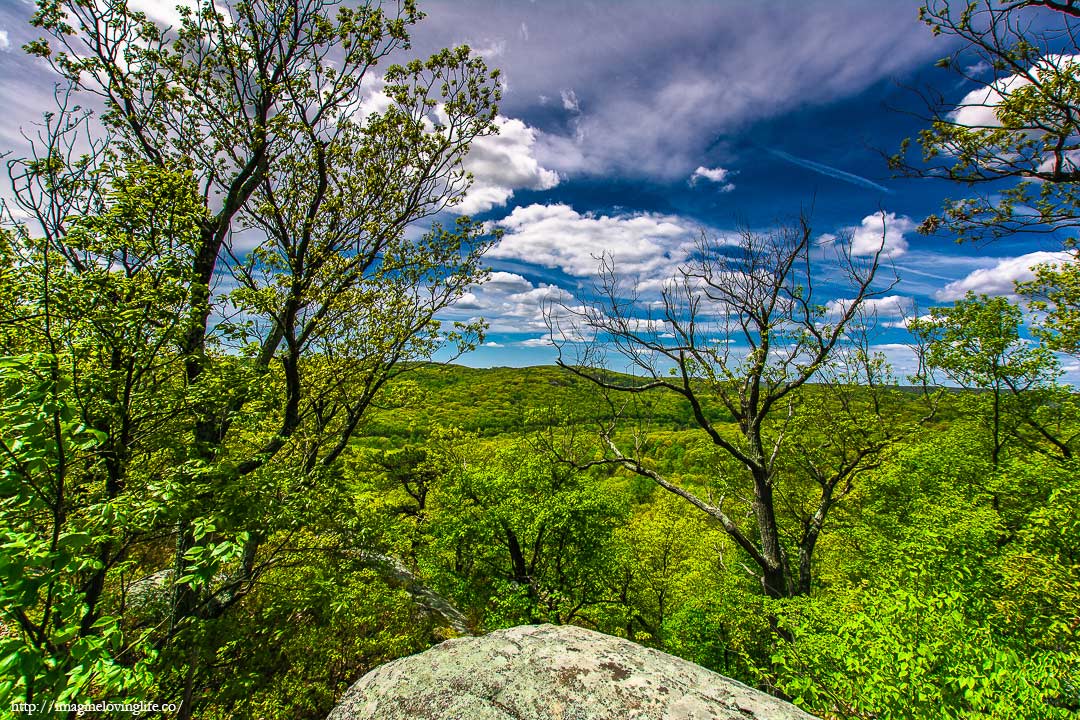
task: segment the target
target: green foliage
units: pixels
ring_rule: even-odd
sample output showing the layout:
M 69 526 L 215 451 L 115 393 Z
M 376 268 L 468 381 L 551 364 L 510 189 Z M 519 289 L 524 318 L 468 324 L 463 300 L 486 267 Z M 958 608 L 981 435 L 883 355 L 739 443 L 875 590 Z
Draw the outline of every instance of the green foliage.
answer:
M 1046 313 L 1046 317 L 1036 329 L 1036 333 L 1049 349 L 1075 355 L 1080 354 L 1080 258 L 1074 248 L 1071 260 L 1057 265 L 1043 264 L 1035 267 L 1035 276 L 1033 280 L 1017 284 L 1017 291 L 1031 300 L 1032 308 Z
M 625 517 L 627 506 L 603 480 L 593 479 L 556 463 L 520 442 L 491 449 L 479 455 L 468 455 L 435 485 L 429 519 L 430 553 L 421 559 L 421 565 L 436 564 L 450 571 L 435 583 L 451 588 L 451 596 L 461 599 L 464 606 L 483 613 L 483 626 L 493 628 L 532 622 L 570 622 L 590 615 L 592 607 L 604 598 L 606 585 L 613 568 L 614 533 Z
M 0 388 L 3 392 L 0 419 L 0 611 L 4 631 L 0 636 L 0 704 L 7 708 L 14 702 L 32 702 L 40 698 L 72 703 L 91 694 L 104 700 L 138 692 L 150 684 L 146 657 L 133 664 L 121 657 L 129 652 L 118 617 L 93 612 L 87 605 L 83 584 L 102 568 L 102 548 L 115 539 L 113 525 L 133 519 L 130 504 L 98 498 L 74 507 L 69 504 L 68 496 L 95 493 L 91 484 L 71 467 L 96 462 L 94 455 L 105 439 L 104 434 L 83 425 L 67 400 L 71 380 L 58 373 L 54 355 L 0 357 Z
M 239 717 L 291 720 L 324 718 L 347 687 L 365 672 L 384 662 L 426 649 L 431 640 L 432 625 L 404 592 L 387 586 L 377 571 L 363 566 L 356 558 L 338 550 L 318 549 L 303 557 L 303 562 L 267 572 L 263 584 L 266 590 L 252 594 L 240 609 L 207 625 L 197 646 L 206 664 L 218 670 L 213 683 L 200 700 L 200 717 L 216 720 Z M 301 544 L 318 548 L 319 539 L 313 536 L 302 538 Z M 181 681 L 162 673 L 157 681 L 167 684 Z
M 1032 504 L 1022 523 L 1018 523 L 1016 536 L 997 560 L 1003 591 L 997 602 L 1003 626 L 1025 643 L 1026 647 L 1037 652 L 1070 650 L 1080 653 L 1080 622 L 1076 610 L 1080 605 L 1080 482 L 1080 468 L 1076 464 L 1048 467 L 1046 462 L 1033 469 L 1044 482 L 1044 499 Z
M 28 48 L 105 101 L 105 136 L 69 103 L 47 118 L 41 149 L 12 165 L 16 207 L 35 224 L 7 223 L 0 244 L 0 702 L 124 698 L 182 702 L 186 717 L 317 718 L 366 670 L 454 634 L 528 622 L 578 623 L 647 643 L 794 698 L 826 717 L 1064 718 L 1077 709 L 1080 504 L 1077 395 L 1051 383 L 1056 368 L 1046 350 L 1023 341 L 1018 310 L 1001 300 L 972 296 L 913 325 L 926 338 L 928 364 L 981 392 L 945 393 L 933 433 L 913 432 L 925 409 L 919 399 L 890 387 L 887 368 L 863 349 L 836 356 L 842 326 L 859 331 L 853 308 L 840 325 L 825 317 L 796 276 L 812 236 L 806 222 L 769 239 L 746 235 L 736 274 L 727 250 L 694 271 L 735 302 L 785 309 L 748 332 L 780 355 L 736 356 L 689 325 L 654 340 L 679 369 L 646 368 L 669 395 L 636 392 L 601 449 L 581 439 L 609 407 L 594 387 L 557 368 L 471 370 L 423 363 L 440 346 L 464 351 L 478 343 L 483 324 L 443 327 L 438 314 L 485 274 L 480 257 L 492 238 L 467 217 L 417 238 L 408 228 L 460 200 L 470 181 L 460 162 L 472 140 L 494 132 L 498 79 L 463 47 L 385 69 L 389 107 L 377 113 L 354 112 L 372 68 L 405 45 L 418 8 L 263 1 L 234 4 L 226 21 L 209 2 L 187 12 L 169 37 L 122 3 L 41 1 L 34 22 L 47 37 Z M 1073 114 L 1056 112 L 1046 98 L 1076 104 L 1075 73 L 1053 65 L 998 106 L 999 129 L 935 125 L 923 139 L 962 174 L 987 172 L 987 151 L 1007 151 L 1010 163 L 1044 161 L 1045 143 L 1028 126 L 1065 127 Z M 1069 265 L 1041 269 L 1025 290 L 1047 313 L 1045 348 L 1075 351 L 1074 275 Z M 1073 213 L 1070 180 L 1006 188 L 994 222 L 1014 220 L 1032 202 L 1042 223 Z M 578 469 L 548 453 L 552 418 L 564 424 L 572 449 L 590 460 L 631 447 L 635 455 Z M 865 300 L 876 269 L 842 257 Z M 702 514 L 656 486 L 657 473 L 710 509 Z M 975 228 L 985 208 L 963 200 L 949 219 Z M 1036 44 L 1013 43 L 1013 66 L 1037 63 Z M 246 255 L 230 243 L 240 230 L 258 244 Z M 634 381 L 598 369 L 601 384 Z M 764 574 L 786 583 L 762 596 Z M 231 275 L 227 296 L 215 290 L 223 272 Z
M 227 626 L 233 613 L 257 627 L 245 604 L 261 602 L 262 583 L 284 563 L 308 570 L 314 561 L 290 540 L 317 531 L 321 540 L 363 542 L 362 527 L 345 497 L 341 458 L 389 379 L 445 346 L 464 352 L 481 338 L 482 322 L 444 327 L 436 315 L 485 275 L 480 257 L 493 238 L 467 217 L 418 237 L 410 229 L 461 200 L 472 181 L 461 165 L 473 139 L 495 133 L 499 78 L 465 47 L 439 51 L 427 59 L 388 65 L 382 75 L 390 102 L 376 113 L 359 107 L 378 65 L 408 46 L 408 27 L 423 17 L 412 2 L 342 8 L 337 2 L 256 0 L 222 8 L 205 1 L 181 11 L 179 24 L 166 32 L 126 4 L 40 0 L 32 22 L 45 36 L 26 47 L 70 83 L 26 158 L 10 162 L 13 197 L 0 242 L 0 354 L 49 351 L 54 381 L 67 377 L 64 405 L 98 445 L 67 466 L 63 489 L 46 503 L 58 539 L 69 525 L 85 532 L 91 564 L 32 611 L 55 619 L 50 602 L 71 602 L 76 619 L 63 618 L 75 644 L 131 636 L 117 667 L 155 667 L 155 700 L 179 702 L 183 719 L 216 702 L 208 690 L 221 682 L 213 631 Z M 297 699 L 296 710 L 324 712 L 337 683 L 314 704 Z M 65 648 L 41 641 L 39 649 L 62 666 Z M 104 111 L 93 115 L 79 108 L 86 94 L 96 95 Z M 341 625 L 340 615 L 320 613 L 320 628 Z M 242 233 L 257 245 L 249 251 L 232 243 Z M 107 507 L 108 521 L 82 527 Z M 301 664 L 296 651 L 276 671 Z
M 1075 511 L 1067 499 L 1050 505 L 1048 494 L 1068 491 L 1075 469 L 1045 457 L 1010 454 L 996 467 L 970 452 L 978 428 L 958 426 L 911 445 L 861 487 L 850 510 L 860 518 L 844 544 L 831 547 L 823 559 L 830 567 L 828 593 L 776 607 L 780 622 L 792 639 L 776 646 L 768 679 L 809 709 L 826 717 L 959 718 L 1068 718 L 1077 704 L 1075 668 L 1080 657 L 1072 615 L 1077 575 L 1070 532 Z M 1064 534 L 1044 524 L 1050 513 L 1063 525 Z
M 906 156 L 910 143 L 905 140 L 898 154 L 889 159 L 892 168 L 909 174 L 947 178 L 969 186 L 1004 179 L 992 192 L 978 193 L 946 202 L 943 214 L 928 217 L 920 229 L 926 233 L 946 229 L 965 241 L 1001 237 L 1020 231 L 1045 232 L 1056 227 L 1075 226 L 1080 216 L 1077 168 L 1073 158 L 1080 132 L 1076 111 L 1080 96 L 1075 62 L 1077 18 L 1067 4 L 1052 2 L 999 3 L 988 0 L 954 5 L 944 0 L 930 0 L 920 11 L 920 17 L 936 35 L 948 35 L 953 42 L 953 53 L 937 66 L 962 77 L 963 84 L 976 86 L 958 105 L 955 99 L 942 96 L 929 107 L 932 121 L 917 137 L 922 149 L 922 164 L 909 161 Z M 988 73 L 970 73 L 970 67 L 985 67 Z
M 970 388 L 997 388 L 1019 392 L 1052 379 L 1056 373 L 1056 363 L 1048 351 L 1040 347 L 1031 347 L 1021 339 L 1022 311 L 1005 297 L 978 295 L 970 291 L 964 299 L 956 301 L 952 307 L 931 307 L 928 318 L 913 320 L 909 326 L 913 333 L 928 344 L 924 359 L 928 367 L 942 370 L 957 384 Z
M 1074 437 L 1070 431 L 1062 432 L 1061 415 L 1075 415 L 1075 404 L 1068 390 L 1055 385 L 1060 372 L 1057 360 L 1049 348 L 1031 343 L 1021 335 L 1022 312 L 1005 297 L 978 296 L 971 292 L 951 307 L 932 307 L 929 316 L 911 321 L 910 328 L 920 343 L 922 368 L 918 381 L 932 382 L 935 371 L 942 371 L 949 379 L 965 388 L 988 391 L 969 397 L 969 403 L 989 427 L 991 460 L 996 464 L 1007 442 L 1014 438 L 1033 447 L 1043 445 L 1066 458 L 1072 457 Z
M 980 610 L 965 590 L 934 574 L 913 568 L 909 577 L 849 590 L 826 601 L 801 600 L 789 603 L 780 610 L 781 623 L 793 637 L 790 643 L 781 644 L 772 658 L 778 677 L 777 685 L 799 704 L 826 717 L 849 718 L 873 717 L 908 720 L 959 718 L 1043 719 L 1072 717 L 1076 696 L 1076 654 L 1056 652 L 1023 653 L 981 623 Z

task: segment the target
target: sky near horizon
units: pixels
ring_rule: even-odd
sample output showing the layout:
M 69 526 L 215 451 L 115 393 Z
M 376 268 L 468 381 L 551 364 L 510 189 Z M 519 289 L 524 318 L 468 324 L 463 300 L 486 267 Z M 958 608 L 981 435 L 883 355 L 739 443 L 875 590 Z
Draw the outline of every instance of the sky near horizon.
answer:
M 540 307 L 547 300 L 571 303 L 594 284 L 600 255 L 613 256 L 618 271 L 637 278 L 642 288 L 670 278 L 702 232 L 721 239 L 742 228 L 764 230 L 808 212 L 818 241 L 846 238 L 857 251 L 880 241 L 884 220 L 887 261 L 900 280 L 876 305 L 880 325 L 873 344 L 890 358 L 900 379 L 914 368 L 901 317 L 913 307 L 947 304 L 970 291 L 1010 295 L 1013 281 L 1030 277 L 1030 265 L 1055 259 L 1061 240 L 1043 236 L 1017 237 L 977 247 L 916 233 L 920 220 L 940 210 L 943 198 L 962 198 L 970 189 L 942 181 L 893 178 L 882 157 L 919 132 L 926 109 L 916 89 L 930 87 L 957 103 L 976 86 L 932 65 L 954 48 L 917 20 L 919 2 L 904 0 L 776 0 L 757 4 L 733 0 L 420 0 L 427 18 L 412 30 L 414 54 L 421 55 L 449 45 L 467 44 L 504 74 L 499 136 L 478 142 L 466 162 L 476 181 L 460 210 L 503 229 L 504 236 L 487 254 L 492 280 L 474 288 L 445 317 L 462 320 L 483 316 L 490 325 L 485 345 L 459 361 L 474 366 L 547 364 L 555 360 Z M 19 48 L 37 34 L 26 23 L 34 7 L 28 0 L 0 0 L 0 147 L 18 151 L 26 146 L 21 137 L 50 105 L 54 77 Z M 843 298 L 843 288 L 823 262 L 819 303 Z M 176 0 L 133 0 L 132 4 L 167 23 Z M 1069 378 L 1076 382 L 1080 368 L 1069 367 Z

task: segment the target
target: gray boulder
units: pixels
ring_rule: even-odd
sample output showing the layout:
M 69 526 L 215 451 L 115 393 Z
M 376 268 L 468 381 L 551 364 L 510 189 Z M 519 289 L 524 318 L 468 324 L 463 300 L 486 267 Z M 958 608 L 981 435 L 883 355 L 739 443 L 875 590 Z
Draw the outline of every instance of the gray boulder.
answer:
M 519 627 L 493 632 L 483 637 L 452 639 L 417 655 L 393 661 L 371 671 L 352 686 L 327 720 L 814 720 L 811 716 L 787 703 L 681 659 L 628 641 L 574 626 L 539 625 Z

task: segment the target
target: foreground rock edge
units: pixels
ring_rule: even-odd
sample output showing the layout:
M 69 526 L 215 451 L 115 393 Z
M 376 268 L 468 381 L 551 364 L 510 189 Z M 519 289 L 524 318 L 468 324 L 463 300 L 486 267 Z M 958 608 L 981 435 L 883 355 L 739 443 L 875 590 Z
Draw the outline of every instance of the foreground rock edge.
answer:
M 421 653 L 382 665 L 361 678 L 348 691 L 326 720 L 815 720 L 811 716 L 792 705 L 682 659 L 621 639 L 574 626 L 536 625 L 499 630 L 482 637 L 452 639 Z

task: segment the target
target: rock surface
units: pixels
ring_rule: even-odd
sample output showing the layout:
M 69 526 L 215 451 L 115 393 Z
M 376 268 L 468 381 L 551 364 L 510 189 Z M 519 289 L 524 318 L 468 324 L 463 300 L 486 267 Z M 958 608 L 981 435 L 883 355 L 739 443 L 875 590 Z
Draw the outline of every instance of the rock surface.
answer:
M 624 640 L 573 626 L 520 626 L 480 637 L 450 640 L 417 655 L 393 661 L 370 672 L 352 686 L 327 720 L 814 720 L 809 715 L 791 705 L 684 660 Z

